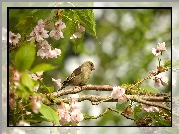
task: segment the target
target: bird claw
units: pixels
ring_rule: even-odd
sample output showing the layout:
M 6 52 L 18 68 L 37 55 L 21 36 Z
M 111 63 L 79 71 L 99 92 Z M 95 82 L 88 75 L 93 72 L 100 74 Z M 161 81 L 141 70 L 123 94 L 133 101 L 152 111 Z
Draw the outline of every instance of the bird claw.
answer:
M 75 88 L 82 88 L 79 86 L 75 86 Z

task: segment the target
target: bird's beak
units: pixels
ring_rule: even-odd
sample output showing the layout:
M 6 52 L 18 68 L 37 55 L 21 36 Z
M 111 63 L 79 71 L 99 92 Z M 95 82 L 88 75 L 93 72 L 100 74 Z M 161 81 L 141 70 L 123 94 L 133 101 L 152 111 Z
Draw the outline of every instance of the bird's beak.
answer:
M 95 68 L 90 69 L 93 70 L 95 70 Z

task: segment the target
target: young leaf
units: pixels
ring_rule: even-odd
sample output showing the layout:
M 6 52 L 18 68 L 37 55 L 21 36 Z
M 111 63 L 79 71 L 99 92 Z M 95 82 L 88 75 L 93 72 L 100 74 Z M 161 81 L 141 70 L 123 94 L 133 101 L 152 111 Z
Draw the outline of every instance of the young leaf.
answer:
M 119 114 L 119 115 L 129 106 L 130 102 L 129 101 L 121 104 L 120 103 L 116 103 L 116 109 L 118 110 Z
M 43 117 L 49 121 L 50 122 L 55 122 L 56 125 L 60 125 L 59 118 L 56 112 L 50 107 L 45 105 L 46 104 L 41 104 L 41 109 L 40 107 L 39 111 L 43 116 Z
M 22 44 L 21 46 L 17 52 L 15 56 L 15 65 L 17 69 L 21 72 L 24 72 L 27 68 L 27 70 L 30 69 L 31 66 L 34 61 L 35 57 L 35 49 L 34 45 L 30 43 L 25 43 L 27 44 Z
M 77 9 L 73 10 L 75 14 L 74 14 L 76 18 L 88 31 L 91 35 L 96 36 L 96 31 L 95 24 L 94 13 L 92 9 Z
M 159 93 L 160 92 L 156 89 L 148 86 L 141 86 L 141 88 L 145 90 L 147 92 L 155 93 Z
M 171 60 L 167 60 L 166 62 L 165 60 L 164 67 L 167 68 L 171 68 Z M 172 65 L 173 67 L 173 63 L 172 61 Z
M 27 88 L 31 91 L 33 91 L 34 86 L 34 82 L 33 81 L 28 74 L 24 72 L 24 74 L 23 72 L 21 78 L 21 82 L 24 86 L 29 87 Z
M 56 67 L 50 64 L 46 63 L 43 63 L 39 64 L 32 69 L 31 70 L 30 72 L 33 73 L 44 71 L 43 72 L 50 70 L 57 68 Z

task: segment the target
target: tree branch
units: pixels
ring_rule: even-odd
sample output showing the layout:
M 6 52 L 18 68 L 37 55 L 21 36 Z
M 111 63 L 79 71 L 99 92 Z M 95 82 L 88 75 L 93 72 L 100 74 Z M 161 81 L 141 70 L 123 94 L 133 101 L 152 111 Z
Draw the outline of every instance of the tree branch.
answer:
M 54 100 L 54 96 L 57 97 L 59 97 L 65 95 L 78 93 L 84 90 L 88 90 L 105 91 L 111 91 L 113 90 L 113 86 L 105 85 L 84 85 L 86 86 L 71 88 L 72 89 L 60 90 L 60 91 L 49 94 L 47 94 L 47 98 L 48 96 L 49 100 L 53 100 L 54 105 L 55 104 L 59 104 L 63 102 L 69 103 L 70 102 L 70 98 L 66 97 L 67 98 L 55 98 Z M 129 100 L 144 104 L 152 106 L 154 106 L 171 111 L 171 108 L 168 107 L 164 105 L 155 102 L 171 102 L 171 94 L 167 93 L 159 93 L 157 94 L 153 94 L 149 96 L 150 95 L 126 95 L 126 96 Z M 118 100 L 116 99 L 111 98 L 111 96 L 107 96 L 89 95 L 81 95 L 78 99 L 79 102 L 86 100 L 89 100 L 93 105 L 97 105 L 101 103 L 102 102 L 118 102 Z M 53 96 L 53 98 L 50 97 Z M 51 103 L 47 104 L 50 105 L 50 104 Z

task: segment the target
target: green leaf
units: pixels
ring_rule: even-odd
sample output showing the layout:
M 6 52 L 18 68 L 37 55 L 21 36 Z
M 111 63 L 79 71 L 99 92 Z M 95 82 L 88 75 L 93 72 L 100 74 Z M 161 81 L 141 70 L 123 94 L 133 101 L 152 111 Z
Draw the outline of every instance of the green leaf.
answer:
M 29 43 L 25 43 L 24 45 L 23 43 L 17 52 L 15 56 L 15 65 L 17 69 L 21 72 L 24 72 L 26 69 L 29 70 L 31 66 L 34 61 L 35 57 L 35 49 L 34 45 Z
M 30 72 L 33 73 L 39 72 L 43 71 L 43 72 L 55 69 L 57 67 L 47 63 L 42 63 L 40 64 L 39 64 L 32 69 L 31 70 Z
M 42 20 L 46 19 L 49 15 L 51 13 L 52 9 L 23 9 L 17 10 L 16 8 L 17 11 L 21 13 L 20 16 L 21 18 L 18 24 L 16 25 L 15 26 L 12 30 L 14 32 L 28 33 L 27 32 L 28 29 L 30 34 L 30 32 L 31 32 L 38 23 L 38 22 L 41 18 Z M 10 10 L 10 14 L 13 14 L 13 11 L 15 10 Z
M 139 106 L 135 106 L 134 109 L 134 113 L 133 111 L 134 115 L 134 119 L 137 120 L 139 119 L 137 113 L 143 111 L 141 110 L 142 106 L 140 104 Z
M 51 122 L 55 122 L 56 125 L 60 125 L 59 118 L 56 112 L 50 107 L 43 104 L 41 104 L 41 109 L 40 107 L 39 111 L 43 116 L 46 120 L 47 118 L 47 121 Z
M 159 93 L 160 92 L 156 89 L 148 86 L 143 86 L 139 87 L 141 88 L 147 92 L 155 93 Z
M 82 49 L 83 45 L 84 33 L 82 33 L 82 37 L 80 38 L 78 38 L 71 41 L 74 43 L 74 47 L 73 48 L 74 50 L 78 50 L 79 52 L 84 51 L 80 49 L 79 51 L 78 45 L 79 47 L 80 45 Z
M 172 126 L 171 121 L 167 120 L 158 120 L 153 124 L 156 126 Z
M 135 119 L 139 120 L 145 117 L 146 116 L 150 115 L 148 114 L 150 113 L 146 112 L 140 111 L 142 112 L 136 112 L 136 114 Z
M 85 113 L 83 113 L 83 116 L 85 120 L 93 119 L 95 117 L 90 115 L 89 115 Z
M 17 94 L 19 98 L 22 98 L 26 100 L 28 99 L 30 94 L 32 94 L 28 91 L 30 91 L 29 88 L 25 87 L 21 82 L 20 84 L 16 90 L 16 94 Z
M 34 87 L 34 83 L 32 79 L 28 74 L 24 72 L 24 74 L 23 72 L 21 78 L 21 82 L 24 86 L 28 87 L 28 88 L 32 93 L 34 90 L 33 91 Z
M 45 87 L 47 88 L 49 93 L 52 93 L 54 91 L 54 87 L 52 86 L 50 87 Z
M 74 16 L 88 31 L 91 35 L 96 36 L 96 31 L 95 24 L 94 13 L 92 9 L 76 9 L 72 11 L 75 13 Z
M 13 29 L 14 32 L 21 32 L 22 34 L 22 29 L 24 33 L 26 31 L 30 28 L 29 27 L 34 27 L 36 25 L 32 23 L 34 23 L 33 20 L 34 22 L 33 17 L 34 16 L 25 16 L 27 17 L 23 17 L 25 18 L 19 22 Z M 29 26 L 28 28 L 27 25 Z
M 116 109 L 118 110 L 119 114 L 119 115 L 129 106 L 130 102 L 129 101 L 121 104 L 120 103 L 116 103 Z
M 164 67 L 167 68 L 171 68 L 171 64 L 171 60 L 166 60 L 164 63 Z M 172 63 L 173 64 L 173 61 Z M 172 66 L 173 66 L 173 65 L 172 65 Z

